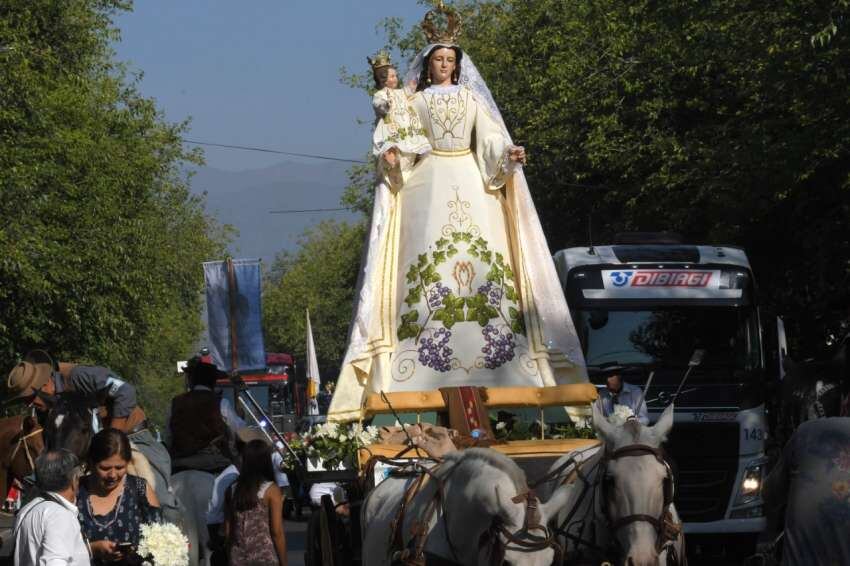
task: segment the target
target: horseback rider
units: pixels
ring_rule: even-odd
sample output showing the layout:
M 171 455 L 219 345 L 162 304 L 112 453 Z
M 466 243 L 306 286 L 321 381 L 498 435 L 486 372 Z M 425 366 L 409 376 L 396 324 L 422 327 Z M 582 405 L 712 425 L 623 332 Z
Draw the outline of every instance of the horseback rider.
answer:
M 215 382 L 227 375 L 215 366 L 202 361 L 198 356 L 189 361 L 186 371 L 189 390 L 173 398 L 166 424 L 164 440 L 172 457 L 173 472 L 190 469 L 218 473 L 231 464 L 233 451 L 231 447 L 233 434 L 245 425 L 244 421 L 237 415 L 230 401 L 214 392 Z
M 135 448 L 146 457 L 157 477 L 155 482 L 156 494 L 162 504 L 166 509 L 177 504 L 169 486 L 171 458 L 162 444 L 157 441 L 148 429 L 146 415 L 138 405 L 135 387 L 109 368 L 54 361 L 48 353 L 42 350 L 33 350 L 26 354 L 21 362 L 12 369 L 8 376 L 6 393 L 8 402 L 21 401 L 34 408 L 43 418 L 48 413 L 56 396 L 65 393 L 79 394 L 92 411 L 92 421 L 94 432 L 104 427 L 116 428 L 126 433 Z
M 99 419 L 93 421 L 96 430 L 100 428 L 101 421 L 106 425 L 131 435 L 146 428 L 146 418 L 142 409 L 137 406 L 135 387 L 120 378 L 117 373 L 105 367 L 87 366 L 62 362 L 54 362 L 46 351 L 34 350 L 26 354 L 23 360 L 12 369 L 8 377 L 7 388 L 7 402 L 22 400 L 44 414 L 49 411 L 53 398 L 59 393 L 74 392 L 86 398 L 92 408 L 97 408 Z

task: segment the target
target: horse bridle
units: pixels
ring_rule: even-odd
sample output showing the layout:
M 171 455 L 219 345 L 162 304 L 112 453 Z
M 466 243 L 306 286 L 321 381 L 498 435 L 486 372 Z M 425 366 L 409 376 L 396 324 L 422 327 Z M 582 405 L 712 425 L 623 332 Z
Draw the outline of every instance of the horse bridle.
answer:
M 24 420 L 21 423 L 21 428 L 19 432 L 20 436 L 17 443 L 14 448 L 9 459 L 9 463 L 13 462 L 19 451 L 23 448 L 29 467 L 29 471 L 30 473 L 34 472 L 35 468 L 33 452 L 35 452 L 28 444 L 28 439 L 42 433 L 43 429 L 39 427 L 32 431 L 25 434 L 24 427 Z
M 664 501 L 659 516 L 637 513 L 620 517 L 612 521 L 605 504 L 606 498 L 604 493 L 601 499 L 604 514 L 609 524 L 611 532 L 615 534 L 622 528 L 635 522 L 646 522 L 653 526 L 657 534 L 656 545 L 656 550 L 660 551 L 671 539 L 667 527 L 668 523 L 667 518 L 670 506 L 673 502 L 675 485 L 671 467 L 664 456 L 664 452 L 658 448 L 643 444 L 635 444 L 622 447 L 605 456 L 603 460 L 600 476 L 602 480 L 600 484 L 604 492 L 608 464 L 611 461 L 626 457 L 644 456 L 649 455 L 654 456 L 658 462 L 664 466 L 666 470 L 663 489 Z
M 563 549 L 557 540 L 557 536 L 546 525 L 541 522 L 540 501 L 534 491 L 530 489 L 513 497 L 510 501 L 517 503 L 525 502 L 525 509 L 522 527 L 513 533 L 507 529 L 503 523 L 499 522 L 495 528 L 497 535 L 503 536 L 507 542 L 503 543 L 499 551 L 500 556 L 496 563 L 502 563 L 504 553 L 510 545 L 514 546 L 510 549 L 519 552 L 534 552 L 551 547 L 555 553 L 553 564 L 558 564 L 563 554 Z M 542 536 L 531 534 L 535 531 L 542 531 Z M 518 536 L 522 533 L 526 534 L 525 537 Z

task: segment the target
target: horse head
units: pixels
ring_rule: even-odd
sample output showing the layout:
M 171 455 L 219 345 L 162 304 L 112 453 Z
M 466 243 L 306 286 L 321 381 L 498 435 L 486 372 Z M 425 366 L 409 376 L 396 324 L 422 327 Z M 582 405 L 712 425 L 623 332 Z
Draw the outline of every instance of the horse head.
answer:
M 48 413 L 44 427 L 47 449 L 66 449 L 75 454 L 83 462 L 87 456 L 91 439 L 94 434 L 89 406 L 84 397 L 76 393 L 66 392 L 54 396 L 52 406 Z
M 596 404 L 592 406 L 594 427 L 605 445 L 600 472 L 600 505 L 623 561 L 628 566 L 657 565 L 664 540 L 665 515 L 672 509 L 674 480 L 670 466 L 664 458 L 661 447 L 673 425 L 673 404 L 669 405 L 654 426 L 645 426 L 633 418 L 620 425 L 611 423 L 603 414 Z
M 541 504 L 534 492 L 529 489 L 524 473 L 513 460 L 491 449 L 473 448 L 448 454 L 436 476 L 445 479 L 445 504 L 444 515 L 446 536 L 442 545 L 432 551 L 443 558 L 464 564 L 549 566 L 560 553 L 560 547 L 547 525 L 560 510 L 554 506 Z

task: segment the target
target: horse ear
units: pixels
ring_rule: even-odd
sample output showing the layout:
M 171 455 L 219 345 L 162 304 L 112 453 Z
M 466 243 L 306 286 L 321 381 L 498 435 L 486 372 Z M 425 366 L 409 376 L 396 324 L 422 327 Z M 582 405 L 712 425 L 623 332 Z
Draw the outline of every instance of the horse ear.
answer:
M 614 427 L 603 414 L 601 403 L 599 400 L 591 404 L 593 423 L 594 428 L 602 439 L 603 440 L 612 440 L 614 436 Z
M 653 435 L 657 440 L 659 445 L 665 441 L 673 425 L 674 419 L 674 403 L 670 403 L 661 415 L 657 421 L 651 428 Z

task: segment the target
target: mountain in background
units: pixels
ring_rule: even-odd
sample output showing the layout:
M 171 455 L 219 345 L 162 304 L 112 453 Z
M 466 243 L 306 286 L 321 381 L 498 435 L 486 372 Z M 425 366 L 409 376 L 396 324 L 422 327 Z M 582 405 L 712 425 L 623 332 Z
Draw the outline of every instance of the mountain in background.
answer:
M 198 194 L 206 193 L 207 211 L 222 223 L 233 225 L 239 232 L 230 246 L 231 255 L 240 258 L 260 257 L 264 262 L 263 270 L 266 274 L 279 251 L 296 249 L 298 237 L 309 227 L 325 219 L 354 220 L 357 215 L 348 211 L 317 213 L 271 214 L 271 210 L 295 210 L 340 207 L 340 198 L 348 181 L 347 174 L 348 164 L 335 162 L 309 163 L 291 161 L 278 164 L 267 168 L 239 171 L 226 171 L 204 166 L 196 169 L 190 183 L 192 192 Z

